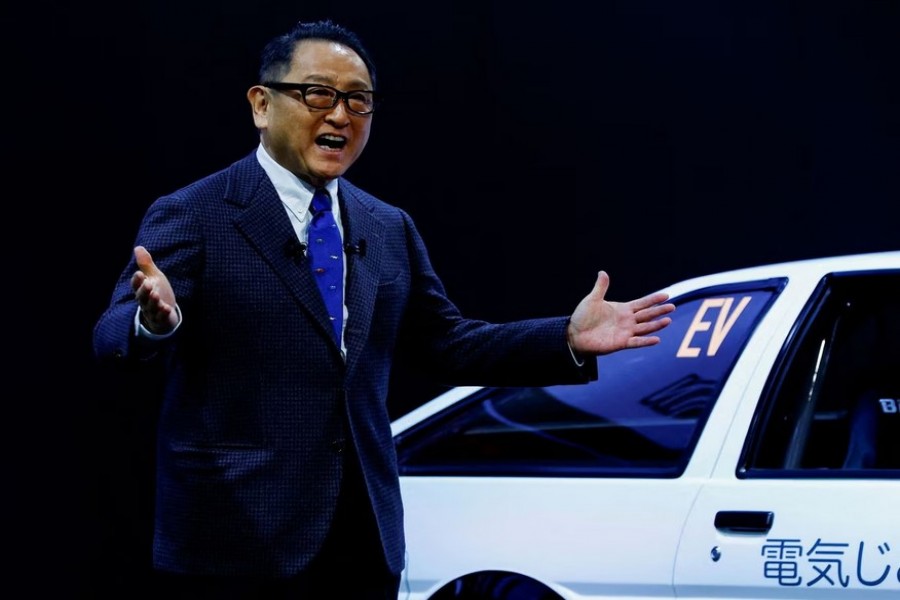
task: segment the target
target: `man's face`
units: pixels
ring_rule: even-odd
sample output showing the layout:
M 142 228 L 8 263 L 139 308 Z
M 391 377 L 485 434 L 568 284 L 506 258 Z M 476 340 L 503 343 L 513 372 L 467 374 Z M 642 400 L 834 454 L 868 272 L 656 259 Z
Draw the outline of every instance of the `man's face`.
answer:
M 329 110 L 312 108 L 304 104 L 300 91 L 279 91 L 255 85 L 247 94 L 253 108 L 255 125 L 260 129 L 262 143 L 271 156 L 280 164 L 314 186 L 318 186 L 345 173 L 361 154 L 368 140 L 372 117 L 350 113 L 342 100 Z M 342 91 L 373 89 L 365 63 L 353 50 L 334 42 L 321 40 L 304 40 L 295 47 L 290 71 L 280 81 L 291 83 L 317 83 L 327 85 Z

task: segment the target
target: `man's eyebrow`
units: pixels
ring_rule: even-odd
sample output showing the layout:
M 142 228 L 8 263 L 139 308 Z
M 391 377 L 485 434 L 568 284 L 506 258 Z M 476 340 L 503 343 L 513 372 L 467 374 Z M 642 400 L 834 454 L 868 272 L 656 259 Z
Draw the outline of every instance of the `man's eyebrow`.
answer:
M 302 78 L 305 82 L 326 84 L 333 87 L 337 87 L 334 78 L 325 75 L 317 74 L 309 74 Z M 364 80 L 359 79 L 351 81 L 346 88 L 352 90 L 366 90 L 371 89 L 371 85 Z

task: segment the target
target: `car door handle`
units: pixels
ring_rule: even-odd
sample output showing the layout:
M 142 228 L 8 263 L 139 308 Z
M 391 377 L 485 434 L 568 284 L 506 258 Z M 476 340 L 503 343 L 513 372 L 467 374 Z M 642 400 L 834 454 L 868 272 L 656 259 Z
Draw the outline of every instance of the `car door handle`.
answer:
M 718 511 L 715 517 L 714 525 L 718 530 L 731 533 L 766 533 L 771 529 L 774 519 L 774 513 L 770 511 Z

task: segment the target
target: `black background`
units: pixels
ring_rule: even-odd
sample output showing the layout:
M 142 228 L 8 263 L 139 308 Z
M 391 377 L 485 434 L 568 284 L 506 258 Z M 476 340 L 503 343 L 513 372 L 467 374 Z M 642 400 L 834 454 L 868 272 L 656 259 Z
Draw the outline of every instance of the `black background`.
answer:
M 498 0 L 423 2 L 148 1 L 117 3 L 50 3 L 5 10 L 7 170 L 6 311 L 14 333 L 7 368 L 14 488 L 16 554 L 34 587 L 65 586 L 73 597 L 98 597 L 139 584 L 149 559 L 150 389 L 138 382 L 112 379 L 93 363 L 90 334 L 128 257 L 139 220 L 153 199 L 246 155 L 258 142 L 245 92 L 254 83 L 259 49 L 294 22 L 329 16 L 357 31 L 373 52 L 386 101 L 374 120 L 369 147 L 347 176 L 359 186 L 408 211 L 416 221 L 450 295 L 467 315 L 494 321 L 569 313 L 590 288 L 600 268 L 611 273 L 610 300 L 628 300 L 688 277 L 755 264 L 836 254 L 897 249 L 900 188 L 900 3 L 889 0 L 718 2 L 714 0 L 526 3 Z M 443 389 L 399 371 L 390 408 L 397 415 Z

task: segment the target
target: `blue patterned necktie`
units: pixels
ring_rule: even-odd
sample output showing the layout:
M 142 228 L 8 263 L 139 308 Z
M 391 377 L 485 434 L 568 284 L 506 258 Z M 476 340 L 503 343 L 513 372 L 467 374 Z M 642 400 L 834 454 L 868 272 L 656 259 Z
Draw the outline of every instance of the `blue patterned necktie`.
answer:
M 334 329 L 336 342 L 340 345 L 343 316 L 343 247 L 340 233 L 333 215 L 331 199 L 326 189 L 319 188 L 314 193 L 310 209 L 313 216 L 308 231 L 308 251 L 311 262 L 312 272 L 318 286 Z

